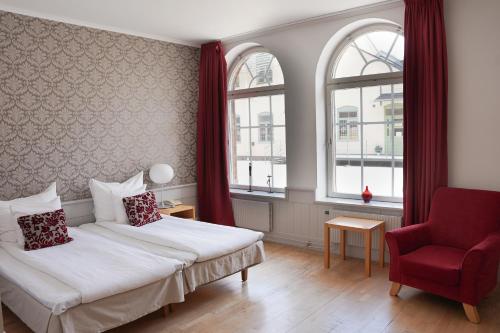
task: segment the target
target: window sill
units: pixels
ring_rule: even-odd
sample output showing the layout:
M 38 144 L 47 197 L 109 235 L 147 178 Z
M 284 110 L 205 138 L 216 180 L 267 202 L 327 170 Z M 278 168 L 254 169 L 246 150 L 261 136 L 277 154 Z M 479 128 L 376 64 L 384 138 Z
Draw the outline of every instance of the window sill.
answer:
M 315 201 L 316 204 L 331 204 L 339 208 L 349 210 L 354 210 L 362 212 L 374 212 L 383 214 L 386 213 L 391 213 L 395 215 L 401 215 L 403 210 L 403 204 L 395 202 L 373 201 L 366 203 L 362 200 L 341 198 L 323 197 Z
M 271 193 L 263 191 L 256 191 L 248 192 L 247 190 L 237 189 L 230 189 L 230 191 L 231 197 L 240 198 L 252 198 L 273 199 L 278 199 L 282 200 L 286 199 L 286 193 L 276 192 Z

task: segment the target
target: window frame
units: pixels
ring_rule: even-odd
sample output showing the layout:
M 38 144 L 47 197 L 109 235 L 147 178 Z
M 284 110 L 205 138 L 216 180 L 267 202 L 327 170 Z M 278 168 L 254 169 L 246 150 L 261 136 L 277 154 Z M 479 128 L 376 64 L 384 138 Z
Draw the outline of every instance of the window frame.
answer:
M 327 196 L 335 198 L 360 199 L 360 195 L 363 190 L 363 171 L 361 171 L 361 183 L 360 194 L 339 193 L 334 191 L 335 177 L 335 144 L 336 140 L 335 123 L 334 115 L 335 113 L 332 96 L 335 90 L 339 90 L 353 88 L 360 88 L 360 107 L 362 104 L 362 88 L 374 86 L 403 84 L 403 71 L 378 74 L 374 74 L 337 78 L 333 78 L 335 68 L 343 52 L 350 43 L 355 39 L 360 36 L 370 32 L 381 31 L 388 31 L 396 33 L 403 37 L 403 29 L 399 26 L 388 24 L 372 24 L 356 30 L 352 33 L 345 37 L 343 41 L 338 45 L 331 57 L 328 65 L 325 79 L 326 83 L 325 87 L 326 99 L 326 141 L 327 157 L 326 161 L 327 177 Z M 403 197 L 383 196 L 373 196 L 373 200 L 399 203 L 403 202 Z M 358 131 L 358 137 L 363 141 L 363 127 L 366 123 L 362 119 L 363 108 L 360 108 L 359 113 L 360 118 L 358 124 L 360 127 Z M 361 150 L 360 163 L 363 163 L 363 146 L 361 141 Z M 392 169 L 394 169 L 394 138 L 393 145 Z M 392 184 L 394 184 L 394 170 L 392 170 Z M 393 118 L 391 124 L 395 123 Z M 388 124 L 384 120 L 383 124 Z
M 267 49 L 261 46 L 257 46 L 248 49 L 238 55 L 231 65 L 228 71 L 228 89 L 227 93 L 228 113 L 228 143 L 227 141 L 229 155 L 228 162 L 228 171 L 229 169 L 228 180 L 230 189 L 238 189 L 245 190 L 249 189 L 249 185 L 241 185 L 232 183 L 233 168 L 232 163 L 233 159 L 231 145 L 231 133 L 237 129 L 233 128 L 231 114 L 232 106 L 231 104 L 233 100 L 239 99 L 268 96 L 270 98 L 275 95 L 281 95 L 285 96 L 285 83 L 276 85 L 265 86 L 235 90 L 231 90 L 238 70 L 247 60 L 252 54 L 264 52 L 270 54 L 279 62 L 274 54 Z M 260 143 L 260 124 L 247 126 L 250 136 L 252 128 L 258 129 L 258 138 Z M 259 191 L 269 191 L 269 187 L 251 185 L 252 190 Z M 278 187 L 271 187 L 272 192 L 285 193 L 286 187 L 282 188 Z M 285 128 L 286 134 L 286 104 L 285 107 L 285 124 L 281 125 L 273 125 L 268 127 L 275 128 Z M 272 154 L 274 140 L 274 135 L 271 135 L 271 139 L 269 143 L 271 146 L 271 160 L 276 157 Z M 274 170 L 271 162 L 271 170 L 274 183 Z M 272 123 L 272 108 L 269 110 L 271 123 Z M 284 76 L 282 81 L 285 82 Z M 251 156 L 251 147 L 249 147 L 250 151 Z M 277 159 L 281 156 L 276 156 Z M 281 70 L 283 70 L 280 63 Z

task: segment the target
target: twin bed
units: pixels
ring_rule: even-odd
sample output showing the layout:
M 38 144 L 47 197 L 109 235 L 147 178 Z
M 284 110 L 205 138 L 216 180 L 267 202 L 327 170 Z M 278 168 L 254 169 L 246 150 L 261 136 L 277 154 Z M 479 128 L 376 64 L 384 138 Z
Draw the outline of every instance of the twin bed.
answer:
M 139 227 L 109 222 L 88 223 L 77 227 L 68 227 L 68 234 L 74 240 L 62 245 L 31 251 L 26 251 L 13 244 L 2 243 L 0 250 L 0 292 L 4 303 L 35 332 L 101 332 L 124 324 L 173 303 L 183 302 L 185 294 L 192 292 L 198 287 L 238 272 L 242 272 L 242 279 L 246 281 L 247 269 L 264 260 L 263 233 L 166 216 L 162 216 L 162 220 Z

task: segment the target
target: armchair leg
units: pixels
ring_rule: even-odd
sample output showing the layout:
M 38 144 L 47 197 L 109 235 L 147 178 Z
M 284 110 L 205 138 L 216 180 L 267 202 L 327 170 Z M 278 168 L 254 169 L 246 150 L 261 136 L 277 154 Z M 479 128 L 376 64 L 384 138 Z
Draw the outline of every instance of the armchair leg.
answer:
M 400 283 L 393 282 L 390 291 L 390 295 L 393 296 L 397 296 L 402 286 Z
M 479 324 L 480 322 L 480 317 L 476 306 L 468 305 L 470 304 L 463 303 L 463 306 L 467 319 L 471 322 L 475 324 Z

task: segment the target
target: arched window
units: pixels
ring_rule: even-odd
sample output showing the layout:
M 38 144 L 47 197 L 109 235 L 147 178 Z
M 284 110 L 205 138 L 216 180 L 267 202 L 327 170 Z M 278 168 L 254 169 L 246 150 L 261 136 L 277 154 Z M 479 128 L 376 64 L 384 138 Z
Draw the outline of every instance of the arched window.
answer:
M 403 77 L 404 39 L 399 28 L 384 25 L 367 27 L 347 37 L 337 50 L 331 60 L 327 78 L 328 153 L 328 188 L 329 196 L 337 197 L 358 198 L 364 187 L 368 186 L 375 199 L 389 201 L 401 201 L 403 192 Z
M 282 71 L 279 63 L 275 56 L 261 48 L 254 48 L 241 55 L 230 72 L 228 88 L 230 153 L 230 184 L 232 188 L 263 190 L 271 190 L 279 192 L 283 192 L 286 186 L 286 142 L 285 129 L 284 80 Z

